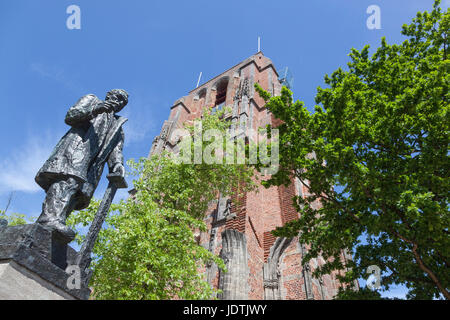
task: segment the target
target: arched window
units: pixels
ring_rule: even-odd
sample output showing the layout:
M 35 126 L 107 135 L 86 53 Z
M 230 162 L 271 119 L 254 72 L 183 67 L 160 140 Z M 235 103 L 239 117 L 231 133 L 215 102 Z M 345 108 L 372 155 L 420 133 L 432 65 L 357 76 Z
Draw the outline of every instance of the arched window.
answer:
M 227 77 L 220 80 L 219 80 L 216 86 L 216 96 L 214 106 L 212 112 L 214 113 L 218 111 L 222 110 L 225 105 L 227 92 L 228 82 L 228 77 Z
M 197 97 L 198 101 L 197 105 L 199 110 L 202 110 L 205 103 L 207 90 L 206 89 L 205 87 L 198 92 L 196 99 Z

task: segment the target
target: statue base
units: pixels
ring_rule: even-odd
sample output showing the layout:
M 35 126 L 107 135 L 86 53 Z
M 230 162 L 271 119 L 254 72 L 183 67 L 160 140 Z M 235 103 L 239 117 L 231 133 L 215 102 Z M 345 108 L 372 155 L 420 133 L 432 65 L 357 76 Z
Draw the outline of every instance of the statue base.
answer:
M 83 282 L 73 278 L 77 276 L 66 273 L 66 268 L 71 265 L 75 265 L 76 251 L 68 245 L 68 239 L 55 230 L 50 230 L 37 223 L 24 225 L 10 226 L 0 223 L 0 300 L 13 299 L 63 299 L 88 300 L 90 293 L 90 288 L 83 286 Z

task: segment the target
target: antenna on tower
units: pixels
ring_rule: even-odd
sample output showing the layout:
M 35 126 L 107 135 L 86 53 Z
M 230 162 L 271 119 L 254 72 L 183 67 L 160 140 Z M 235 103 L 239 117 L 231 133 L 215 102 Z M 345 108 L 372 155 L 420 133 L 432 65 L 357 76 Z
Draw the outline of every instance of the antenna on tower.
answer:
M 198 87 L 202 76 L 202 72 L 200 72 L 196 87 L 197 88 Z
M 282 85 L 287 87 L 292 90 L 293 86 L 294 78 L 288 67 L 284 67 L 286 68 L 283 68 L 280 74 L 279 80 Z
M 261 39 L 258 35 L 258 52 L 262 51 L 260 50 L 261 48 L 260 43 L 261 45 L 261 40 L 260 42 Z

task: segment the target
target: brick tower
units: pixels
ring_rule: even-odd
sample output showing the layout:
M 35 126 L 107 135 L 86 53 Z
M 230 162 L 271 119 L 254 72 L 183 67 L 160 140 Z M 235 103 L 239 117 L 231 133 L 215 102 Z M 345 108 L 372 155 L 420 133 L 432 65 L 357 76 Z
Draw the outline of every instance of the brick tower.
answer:
M 221 272 L 215 264 L 208 266 L 205 271 L 208 280 L 212 286 L 222 290 L 221 299 L 292 299 L 296 300 L 315 299 L 332 299 L 340 285 L 335 274 L 327 275 L 319 279 L 312 277 L 313 270 L 325 262 L 322 258 L 315 259 L 302 268 L 302 258 L 308 249 L 307 244 L 300 244 L 297 238 L 275 238 L 269 231 L 299 217 L 290 200 L 296 194 L 305 196 L 306 190 L 299 182 L 293 180 L 289 187 L 259 187 L 258 192 L 249 192 L 238 201 L 220 196 L 204 216 L 209 232 L 198 234 L 199 243 L 224 259 L 228 272 Z M 256 129 L 270 124 L 277 125 L 277 119 L 265 108 L 264 102 L 254 90 L 254 83 L 258 83 L 264 89 L 275 95 L 279 95 L 283 83 L 271 60 L 259 52 L 193 90 L 187 95 L 177 100 L 171 108 L 169 119 L 164 122 L 160 135 L 155 138 L 150 151 L 150 155 L 175 148 L 168 138 L 173 130 L 182 126 L 185 121 L 200 118 L 204 108 L 213 108 L 220 109 L 224 106 L 232 107 L 232 113 L 227 116 L 234 127 L 238 126 Z M 342 259 L 352 259 L 343 250 Z

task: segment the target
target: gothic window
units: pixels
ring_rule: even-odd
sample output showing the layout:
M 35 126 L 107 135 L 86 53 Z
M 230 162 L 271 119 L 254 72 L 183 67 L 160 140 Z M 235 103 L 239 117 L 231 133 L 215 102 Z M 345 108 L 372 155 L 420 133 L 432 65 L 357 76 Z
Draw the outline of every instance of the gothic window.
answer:
M 303 198 L 303 185 L 299 179 L 298 183 L 298 187 L 299 185 L 298 190 L 298 196 L 302 198 Z
M 206 88 L 204 88 L 200 90 L 197 96 L 198 101 L 197 105 L 199 110 L 202 110 L 205 103 L 206 97 L 206 92 L 207 92 Z
M 225 103 L 227 91 L 228 82 L 226 79 L 225 81 L 221 81 L 217 87 L 217 89 L 215 105 L 218 106 L 224 103 Z
M 228 83 L 228 79 L 222 79 L 218 84 L 216 88 L 216 97 L 212 113 L 214 113 L 223 109 L 225 105 L 227 92 Z

